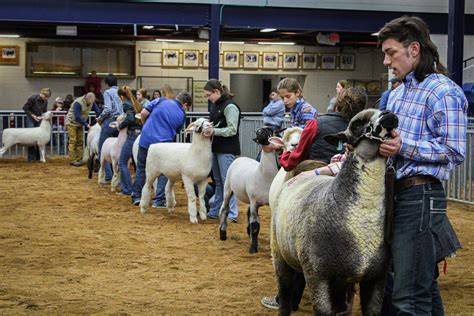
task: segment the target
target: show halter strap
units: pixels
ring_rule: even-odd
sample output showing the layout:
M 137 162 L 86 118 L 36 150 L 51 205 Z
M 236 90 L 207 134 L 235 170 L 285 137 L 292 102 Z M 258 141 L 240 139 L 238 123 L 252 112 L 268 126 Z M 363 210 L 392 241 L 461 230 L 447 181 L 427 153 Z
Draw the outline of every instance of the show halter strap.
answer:
M 389 245 L 391 244 L 393 236 L 393 223 L 394 201 L 394 191 L 396 172 L 394 165 L 394 163 L 390 163 L 386 168 L 385 181 L 385 211 L 386 209 L 385 217 L 384 238 L 386 243 Z

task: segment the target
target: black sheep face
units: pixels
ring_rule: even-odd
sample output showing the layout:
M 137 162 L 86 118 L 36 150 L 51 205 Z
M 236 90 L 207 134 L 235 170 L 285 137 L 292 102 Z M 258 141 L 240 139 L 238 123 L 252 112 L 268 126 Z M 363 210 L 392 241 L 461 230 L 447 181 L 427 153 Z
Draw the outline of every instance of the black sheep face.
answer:
M 269 145 L 269 138 L 273 136 L 273 132 L 270 128 L 264 127 L 260 128 L 256 131 L 256 137 L 252 140 L 254 141 L 258 144 L 263 145 Z

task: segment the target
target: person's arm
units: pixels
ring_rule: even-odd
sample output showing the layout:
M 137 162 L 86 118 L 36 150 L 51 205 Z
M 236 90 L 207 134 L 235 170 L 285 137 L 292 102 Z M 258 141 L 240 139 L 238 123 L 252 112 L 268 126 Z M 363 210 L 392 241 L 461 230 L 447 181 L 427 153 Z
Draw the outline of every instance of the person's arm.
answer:
M 78 102 L 74 102 L 73 104 L 74 114 L 74 120 L 84 126 L 88 126 L 88 124 L 87 120 L 83 120 L 81 116 L 81 106 Z
M 95 112 L 97 118 L 98 116 L 99 118 L 100 113 L 100 109 L 94 101 L 94 103 L 91 109 L 91 110 Z
M 464 161 L 465 157 L 467 125 L 467 118 L 466 114 L 467 102 L 456 95 L 448 94 L 441 98 L 434 104 L 426 122 L 428 127 L 436 137 L 427 141 L 417 141 L 405 138 L 401 139 L 400 155 L 411 160 L 423 162 L 453 163 L 457 165 Z
M 102 121 L 110 116 L 112 112 L 112 101 L 113 103 L 112 97 L 110 94 L 110 89 L 104 92 L 104 107 L 102 112 L 99 117 L 99 120 Z
M 151 112 L 146 108 L 143 108 L 140 114 L 140 119 L 142 123 L 142 125 L 144 125 L 146 120 Z
M 275 115 L 281 112 L 282 110 L 282 103 L 284 102 L 278 101 L 274 102 L 272 102 L 267 105 L 263 110 L 262 112 L 264 115 L 271 116 Z
M 124 129 L 122 128 L 128 127 L 134 123 L 135 119 L 134 112 L 132 109 L 132 108 L 127 107 L 127 108 L 125 111 L 126 117 L 124 121 L 119 125 L 119 129 Z
M 32 113 L 32 109 L 34 105 L 34 97 L 32 96 L 28 98 L 26 103 L 24 104 L 23 109 L 26 114 L 32 116 L 33 118 L 34 114 Z
M 292 152 L 288 151 L 283 152 L 279 159 L 280 163 L 285 170 L 289 171 L 295 168 L 299 163 L 307 158 L 312 144 L 317 134 L 318 126 L 318 121 L 313 119 L 309 121 L 306 127 L 304 128 L 297 146 Z
M 214 131 L 214 135 L 224 137 L 230 137 L 236 135 L 238 130 L 239 116 L 240 114 L 238 108 L 233 104 L 229 104 L 224 110 L 224 115 L 226 118 L 227 126 L 222 128 L 215 128 Z

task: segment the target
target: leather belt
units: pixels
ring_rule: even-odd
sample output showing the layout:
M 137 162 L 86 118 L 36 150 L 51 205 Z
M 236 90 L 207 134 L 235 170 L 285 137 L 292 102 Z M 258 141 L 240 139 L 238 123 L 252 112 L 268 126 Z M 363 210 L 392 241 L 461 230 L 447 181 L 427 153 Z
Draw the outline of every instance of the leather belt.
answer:
M 395 194 L 396 194 L 402 191 L 411 187 L 430 183 L 440 183 L 440 180 L 431 176 L 427 175 L 418 175 L 420 176 L 416 176 L 405 178 L 400 180 L 395 183 L 394 190 Z

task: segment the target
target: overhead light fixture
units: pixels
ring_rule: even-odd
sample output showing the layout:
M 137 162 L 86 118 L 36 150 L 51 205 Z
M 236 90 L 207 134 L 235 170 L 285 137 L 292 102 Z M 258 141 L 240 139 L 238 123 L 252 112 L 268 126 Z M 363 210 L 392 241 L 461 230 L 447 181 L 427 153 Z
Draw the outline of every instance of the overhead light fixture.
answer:
M 237 44 L 242 45 L 246 43 L 242 41 L 241 41 L 218 41 L 222 44 Z
M 260 32 L 264 32 L 263 33 L 276 31 L 276 29 L 274 28 L 263 28 L 265 29 L 261 29 Z
M 21 36 L 17 34 L 0 34 L 0 37 L 5 38 L 18 38 Z
M 200 39 L 204 39 L 208 40 L 209 38 L 209 30 L 204 28 L 202 28 L 198 30 L 198 38 Z
M 295 43 L 293 42 L 257 42 L 257 44 L 262 45 L 284 45 L 288 46 L 295 45 Z
M 77 26 L 57 26 L 56 29 L 56 33 L 57 35 L 68 36 L 77 36 Z
M 379 32 L 375 32 L 375 33 L 370 34 L 373 36 L 378 36 L 379 34 Z
M 150 25 L 145 25 L 141 28 L 148 30 L 154 29 L 154 26 Z
M 176 42 L 187 43 L 191 43 L 195 42 L 194 40 L 178 39 L 155 39 L 155 41 L 162 42 Z

